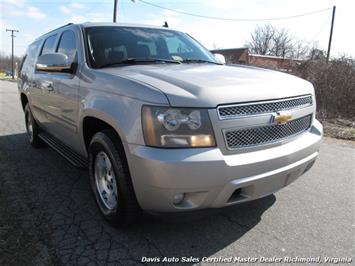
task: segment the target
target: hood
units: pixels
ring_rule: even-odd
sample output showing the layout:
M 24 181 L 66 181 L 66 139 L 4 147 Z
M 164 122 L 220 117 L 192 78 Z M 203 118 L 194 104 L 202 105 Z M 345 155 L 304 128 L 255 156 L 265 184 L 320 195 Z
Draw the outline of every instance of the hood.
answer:
M 122 67 L 102 69 L 104 72 L 138 81 L 138 82 L 147 84 L 163 92 L 167 97 L 171 106 L 182 107 L 209 107 L 213 108 L 221 104 L 225 104 L 274 99 L 310 94 L 314 93 L 312 84 L 302 79 L 283 73 L 254 67 L 237 65 L 230 66 L 226 65 L 200 64 L 182 64 L 178 65 L 164 64 L 159 64 L 155 65 L 138 65 Z

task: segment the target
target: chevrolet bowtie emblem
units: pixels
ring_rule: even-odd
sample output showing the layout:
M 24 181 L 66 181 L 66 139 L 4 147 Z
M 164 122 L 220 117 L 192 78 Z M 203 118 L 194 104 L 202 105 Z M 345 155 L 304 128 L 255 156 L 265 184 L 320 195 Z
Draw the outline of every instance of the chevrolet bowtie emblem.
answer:
M 292 120 L 292 113 L 288 111 L 284 112 L 278 112 L 275 114 L 273 114 L 272 119 L 273 117 L 272 122 L 279 124 L 286 124 L 291 118 Z

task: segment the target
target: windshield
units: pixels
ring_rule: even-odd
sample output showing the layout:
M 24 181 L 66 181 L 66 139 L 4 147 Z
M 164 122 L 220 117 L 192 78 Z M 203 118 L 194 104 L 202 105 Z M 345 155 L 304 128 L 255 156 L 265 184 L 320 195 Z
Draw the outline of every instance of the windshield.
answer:
M 90 63 L 92 67 L 97 68 L 121 62 L 129 62 L 128 59 L 136 59 L 135 63 L 141 59 L 158 59 L 161 61 L 147 60 L 144 62 L 165 62 L 161 59 L 169 60 L 180 61 L 197 60 L 194 62 L 200 62 L 204 61 L 208 62 L 219 63 L 210 52 L 187 34 L 171 30 L 147 28 L 131 27 L 97 26 L 99 27 L 90 27 L 85 29 Z

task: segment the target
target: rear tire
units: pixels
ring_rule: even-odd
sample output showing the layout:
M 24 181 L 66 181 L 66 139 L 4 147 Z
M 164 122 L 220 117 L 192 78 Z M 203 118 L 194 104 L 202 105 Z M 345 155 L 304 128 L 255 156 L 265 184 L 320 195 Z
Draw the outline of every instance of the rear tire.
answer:
M 25 110 L 25 119 L 27 135 L 30 143 L 34 148 L 39 148 L 44 146 L 44 145 L 43 141 L 39 138 L 39 128 L 35 120 L 34 119 L 28 103 L 27 103 L 24 110 Z
M 137 201 L 129 172 L 128 166 L 122 145 L 116 134 L 113 130 L 105 130 L 95 134 L 90 143 L 89 150 L 89 172 L 91 185 L 94 197 L 101 213 L 107 221 L 114 225 L 124 226 L 136 221 L 141 212 L 141 210 Z

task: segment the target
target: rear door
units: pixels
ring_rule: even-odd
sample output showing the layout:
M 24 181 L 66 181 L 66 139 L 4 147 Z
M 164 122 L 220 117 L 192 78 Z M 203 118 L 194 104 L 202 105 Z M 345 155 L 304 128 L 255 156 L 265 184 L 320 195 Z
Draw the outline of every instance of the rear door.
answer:
M 51 97 L 53 93 L 53 82 L 52 80 L 53 76 L 50 72 L 39 71 L 35 70 L 35 66 L 34 65 L 33 85 L 32 89 L 33 109 L 42 127 L 47 131 L 52 131 L 51 126 L 51 119 L 50 114 L 54 113 L 52 101 L 54 99 Z M 38 56 L 54 52 L 58 36 L 57 34 L 53 34 L 45 39 L 40 52 Z
M 39 121 L 40 119 L 38 112 L 36 112 L 37 109 L 33 107 L 38 104 L 37 99 L 38 101 L 38 92 L 35 88 L 34 75 L 35 63 L 43 40 L 38 40 L 30 44 L 28 48 L 19 72 L 19 86 L 28 96 L 30 107 L 33 114 L 36 120 Z

